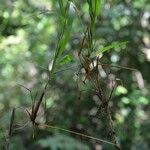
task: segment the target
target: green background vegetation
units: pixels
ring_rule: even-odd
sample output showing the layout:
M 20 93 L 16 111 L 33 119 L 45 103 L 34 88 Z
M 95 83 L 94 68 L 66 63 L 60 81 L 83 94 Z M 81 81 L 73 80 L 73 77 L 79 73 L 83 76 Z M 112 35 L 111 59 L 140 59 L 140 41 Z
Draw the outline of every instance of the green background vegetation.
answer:
M 59 65 L 55 67 L 55 72 L 52 77 L 52 81 L 46 92 L 45 98 L 47 102 L 46 117 L 44 114 L 44 105 L 40 107 L 39 118 L 39 123 L 45 123 L 45 117 L 48 124 L 79 132 L 103 139 L 105 132 L 101 127 L 102 123 L 97 113 L 99 103 L 95 95 L 91 92 L 90 85 L 81 85 L 84 90 L 86 86 L 86 91 L 80 93 L 77 84 L 78 77 L 76 74 L 79 70 L 79 62 L 77 54 L 82 37 L 87 24 L 89 24 L 88 5 L 86 1 L 82 1 L 76 0 L 72 1 L 69 11 L 68 18 L 65 20 L 62 12 L 58 5 L 58 1 L 54 0 L 0 0 L 0 149 L 3 149 L 8 141 L 8 132 L 12 108 L 17 107 L 16 113 L 15 122 L 22 126 L 28 121 L 28 117 L 23 108 L 31 108 L 31 98 L 29 92 L 23 88 L 20 84 L 31 89 L 34 95 L 42 91 L 47 79 L 48 73 L 46 69 L 50 68 L 59 41 L 62 37 L 65 42 L 60 44 L 62 51 L 65 50 L 59 59 Z M 101 73 L 105 95 L 109 95 L 111 88 L 111 79 L 117 78 L 119 86 L 115 90 L 111 102 L 111 108 L 112 116 L 119 141 L 123 150 L 148 150 L 150 147 L 150 102 L 150 30 L 150 4 L 149 0 L 106 0 L 102 2 L 100 15 L 98 16 L 95 28 L 95 33 L 96 48 L 99 49 L 112 43 L 118 41 L 129 41 L 129 43 L 120 47 L 117 47 L 112 50 L 105 53 L 101 59 L 101 63 L 125 66 L 137 69 L 136 71 L 124 70 L 126 69 L 106 66 L 102 66 Z M 15 150 L 19 148 L 21 150 L 34 149 L 69 150 L 86 150 L 93 149 L 100 150 L 100 146 L 104 149 L 112 149 L 106 144 L 78 136 L 53 129 L 39 129 L 35 131 L 35 139 L 32 138 L 32 127 L 29 122 L 24 128 L 15 131 L 10 141 L 10 149 Z M 79 19 L 79 14 L 74 11 L 74 5 L 80 13 L 81 18 Z M 58 33 L 65 32 L 64 37 Z M 64 24 L 69 26 L 63 28 Z

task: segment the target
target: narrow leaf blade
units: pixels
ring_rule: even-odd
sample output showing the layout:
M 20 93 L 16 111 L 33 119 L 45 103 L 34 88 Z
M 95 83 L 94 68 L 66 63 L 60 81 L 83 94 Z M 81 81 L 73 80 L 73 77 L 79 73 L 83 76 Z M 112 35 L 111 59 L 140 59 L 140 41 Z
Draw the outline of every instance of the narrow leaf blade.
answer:
M 100 56 L 99 55 L 104 53 L 105 52 L 110 50 L 111 49 L 117 48 L 125 45 L 129 42 L 127 41 L 123 41 L 125 42 L 117 42 L 113 43 L 110 45 L 104 47 L 95 52 L 94 51 L 91 55 L 92 58 L 96 56 Z
M 72 62 L 72 56 L 70 55 L 65 55 L 59 62 L 60 65 L 66 64 L 70 62 L 71 60 Z

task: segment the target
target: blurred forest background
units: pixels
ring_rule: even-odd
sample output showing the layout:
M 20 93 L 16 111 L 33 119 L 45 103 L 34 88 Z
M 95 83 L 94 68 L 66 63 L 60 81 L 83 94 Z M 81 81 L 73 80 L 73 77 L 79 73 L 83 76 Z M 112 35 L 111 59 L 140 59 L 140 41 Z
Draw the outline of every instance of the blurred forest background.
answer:
M 39 150 L 43 149 L 58 150 L 95 150 L 108 149 L 107 144 L 60 131 L 55 129 L 47 128 L 40 128 L 35 131 L 35 138 L 32 138 L 33 127 L 28 122 L 28 116 L 23 109 L 31 107 L 31 99 L 29 91 L 22 87 L 22 85 L 30 89 L 34 95 L 42 91 L 48 76 L 48 71 L 45 69 L 50 69 L 52 59 L 53 59 L 59 37 L 59 31 L 63 28 L 58 20 L 61 15 L 58 6 L 57 0 L 0 0 L 0 149 L 4 149 L 8 141 L 8 133 L 12 108 L 17 107 L 15 119 L 16 127 L 23 127 L 14 131 L 10 141 L 9 149 L 14 150 Z M 121 68 L 111 67 L 107 65 L 101 67 L 101 76 L 106 95 L 110 93 L 111 89 L 110 78 L 117 78 L 119 86 L 114 90 L 111 102 L 111 109 L 112 117 L 120 145 L 123 150 L 146 150 L 150 149 L 150 91 L 150 0 L 104 0 L 101 7 L 101 12 L 97 19 L 95 40 L 98 48 L 108 45 L 116 41 L 130 41 L 127 45 L 122 47 L 118 47 L 104 54 L 101 59 L 101 63 L 125 66 L 135 68 L 137 71 L 128 70 Z M 46 105 L 46 111 L 43 103 L 40 109 L 38 118 L 40 123 L 45 123 L 56 126 L 93 136 L 102 139 L 105 132 L 101 127 L 102 123 L 97 114 L 99 103 L 96 97 L 92 92 L 90 85 L 84 92 L 79 92 L 77 85 L 79 66 L 79 62 L 77 53 L 81 39 L 83 36 L 83 30 L 89 22 L 89 17 L 88 13 L 89 9 L 86 0 L 75 0 L 71 2 L 70 10 L 70 14 L 73 20 L 69 41 L 66 46 L 64 55 L 68 54 L 66 58 L 62 61 L 53 74 L 52 81 L 47 90 L 45 95 Z M 80 20 L 74 9 L 73 5 L 77 8 L 81 16 Z

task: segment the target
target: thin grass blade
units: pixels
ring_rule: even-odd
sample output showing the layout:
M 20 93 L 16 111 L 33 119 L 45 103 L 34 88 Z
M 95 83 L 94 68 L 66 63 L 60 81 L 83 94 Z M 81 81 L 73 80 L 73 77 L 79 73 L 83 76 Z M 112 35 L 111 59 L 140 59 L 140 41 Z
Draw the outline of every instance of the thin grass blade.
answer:
M 117 42 L 113 43 L 110 45 L 102 48 L 95 52 L 92 52 L 91 54 L 91 58 L 94 58 L 95 56 L 99 56 L 99 55 L 104 53 L 105 52 L 115 48 L 117 48 L 125 45 L 129 42 L 127 41 L 123 42 Z

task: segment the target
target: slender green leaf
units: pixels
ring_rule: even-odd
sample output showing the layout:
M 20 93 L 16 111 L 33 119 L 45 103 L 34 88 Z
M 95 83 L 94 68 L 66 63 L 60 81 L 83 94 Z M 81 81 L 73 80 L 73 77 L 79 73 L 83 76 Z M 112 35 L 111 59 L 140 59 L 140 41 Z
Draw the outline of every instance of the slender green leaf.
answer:
M 52 68 L 52 72 L 57 64 L 55 63 L 60 62 L 56 60 L 64 53 L 64 51 L 66 46 L 70 38 L 72 29 L 73 20 L 72 16 L 71 16 L 69 11 L 70 11 L 69 9 L 70 5 L 74 5 L 73 4 L 68 2 L 66 5 L 64 4 L 61 0 L 59 1 L 60 11 L 64 13 L 60 15 L 63 15 L 61 16 L 60 17 L 60 26 L 62 26 L 62 28 L 59 34 L 59 40 L 57 45 L 56 52 L 54 58 Z M 65 7 L 62 8 L 62 6 L 63 6 L 65 5 Z
M 70 3 L 68 3 L 66 10 L 66 15 L 64 19 L 63 29 L 62 30 L 62 34 L 59 44 L 59 54 L 62 54 L 64 51 L 65 47 L 68 42 L 70 38 L 72 28 L 73 20 L 72 15 L 71 17 L 69 8 L 73 6 L 69 6 L 74 4 Z
M 127 41 L 123 42 L 117 42 L 113 43 L 110 45 L 102 48 L 97 51 L 92 53 L 91 56 L 92 58 L 96 56 L 98 56 L 103 53 L 111 49 L 117 48 L 125 45 L 129 42 Z
M 72 56 L 70 55 L 65 55 L 59 62 L 60 65 L 66 64 L 70 62 L 71 60 L 72 62 Z
M 97 17 L 100 13 L 101 7 L 101 0 L 95 0 L 95 14 Z
M 65 29 L 65 33 L 64 33 L 60 42 L 60 44 L 59 47 L 60 45 L 59 54 L 62 54 L 63 53 L 66 46 L 70 38 L 71 34 L 72 24 L 71 23 L 73 22 L 70 22 L 70 26 L 68 23 L 68 26 L 66 30 Z
M 63 1 L 61 0 L 57 1 L 59 2 L 59 6 L 60 10 L 62 16 L 64 16 L 65 11 L 64 8 Z

